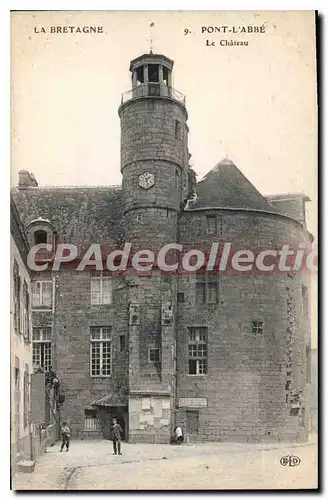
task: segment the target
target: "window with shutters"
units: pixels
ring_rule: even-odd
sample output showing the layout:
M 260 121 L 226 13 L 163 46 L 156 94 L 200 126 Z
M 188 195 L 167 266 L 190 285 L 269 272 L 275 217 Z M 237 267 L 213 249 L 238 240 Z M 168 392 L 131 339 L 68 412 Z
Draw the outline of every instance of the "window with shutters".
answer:
M 23 288 L 22 300 L 21 315 L 21 330 L 25 340 L 29 341 L 30 339 L 29 308 L 29 298 L 28 287 L 26 281 L 24 281 Z
M 91 305 L 108 304 L 112 304 L 112 280 L 111 276 L 106 275 L 101 272 L 94 272 L 91 276 Z
M 208 367 L 207 364 L 207 345 L 208 331 L 207 327 L 189 327 L 188 330 L 189 339 L 188 346 L 189 373 L 189 375 L 203 375 L 207 374 Z
M 111 354 L 112 344 L 111 327 L 108 326 L 104 327 L 90 327 L 90 373 L 92 377 L 109 377 L 111 374 Z
M 44 327 L 40 328 L 35 326 L 33 329 L 33 339 L 32 337 L 33 345 L 33 359 L 32 359 L 34 367 L 42 367 L 45 371 L 49 371 L 51 364 L 52 366 L 51 337 L 51 327 Z
M 45 281 L 32 281 L 32 304 L 33 308 L 52 308 L 52 304 L 53 282 L 49 280 Z
M 14 309 L 13 313 L 14 317 L 13 316 L 14 327 L 16 333 L 20 333 L 20 304 L 21 282 L 19 274 L 19 267 L 17 262 L 14 258 L 13 273 L 13 299 L 14 305 L 13 303 Z

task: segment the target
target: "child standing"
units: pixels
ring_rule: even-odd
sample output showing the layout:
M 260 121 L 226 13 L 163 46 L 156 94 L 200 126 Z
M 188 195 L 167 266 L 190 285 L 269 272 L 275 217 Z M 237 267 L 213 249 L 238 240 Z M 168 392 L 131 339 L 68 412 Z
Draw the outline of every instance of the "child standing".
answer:
M 71 432 L 70 428 L 68 427 L 66 422 L 63 422 L 63 427 L 62 425 L 61 432 L 62 440 L 61 447 L 60 451 L 62 452 L 65 445 L 66 445 L 66 450 L 68 453 L 69 448 Z

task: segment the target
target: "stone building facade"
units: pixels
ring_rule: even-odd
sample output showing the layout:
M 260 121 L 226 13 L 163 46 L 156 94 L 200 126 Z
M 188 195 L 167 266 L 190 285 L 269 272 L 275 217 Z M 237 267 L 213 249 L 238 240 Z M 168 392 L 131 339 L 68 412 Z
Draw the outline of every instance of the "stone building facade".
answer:
M 156 253 L 167 244 L 181 244 L 185 248 L 199 248 L 209 252 L 212 243 L 229 242 L 238 249 L 278 249 L 287 244 L 295 248 L 311 244 L 311 236 L 306 229 L 305 204 L 308 200 L 303 194 L 263 197 L 229 159 L 222 160 L 198 183 L 189 164 L 187 110 L 184 96 L 171 87 L 173 62 L 165 56 L 149 53 L 131 61 L 132 90 L 123 94 L 119 112 L 121 123 L 121 187 L 39 187 L 33 175 L 21 170 L 19 184 L 13 192 L 32 244 L 51 245 L 53 249 L 40 260 L 49 269 L 34 273 L 32 286 L 35 350 L 43 351 L 39 361 L 47 370 L 51 364 L 59 377 L 66 398 L 60 414 L 69 422 L 75 437 L 109 436 L 111 417 L 117 416 L 124 429 L 125 438 L 132 442 L 169 442 L 174 426 L 180 423 L 191 440 L 239 441 L 306 439 L 308 430 L 308 411 L 303 393 L 306 389 L 310 347 L 309 278 L 306 273 L 275 272 L 271 273 L 167 272 L 155 266 L 151 272 L 110 273 L 93 266 L 78 271 L 67 263 L 54 271 L 51 262 L 58 243 L 73 244 L 79 249 L 75 261 L 79 261 L 90 244 L 99 244 L 109 252 L 131 242 L 132 250 L 149 249 Z

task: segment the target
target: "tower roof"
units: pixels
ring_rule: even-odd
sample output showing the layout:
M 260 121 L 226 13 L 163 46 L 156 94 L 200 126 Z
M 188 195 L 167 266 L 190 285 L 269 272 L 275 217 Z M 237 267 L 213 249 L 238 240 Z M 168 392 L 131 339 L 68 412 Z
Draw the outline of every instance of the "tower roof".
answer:
M 164 55 L 160 54 L 154 54 L 151 52 L 147 54 L 144 54 L 134 59 L 130 62 L 130 66 L 129 70 L 132 71 L 138 67 L 144 64 L 152 64 L 161 63 L 168 67 L 171 71 L 174 63 L 174 61 Z
M 223 158 L 214 168 L 210 170 L 202 180 L 198 182 L 196 187 L 197 199 L 190 207 L 190 209 L 209 208 L 226 208 L 259 210 L 279 213 L 277 209 L 272 206 L 251 183 L 238 168 L 229 158 Z

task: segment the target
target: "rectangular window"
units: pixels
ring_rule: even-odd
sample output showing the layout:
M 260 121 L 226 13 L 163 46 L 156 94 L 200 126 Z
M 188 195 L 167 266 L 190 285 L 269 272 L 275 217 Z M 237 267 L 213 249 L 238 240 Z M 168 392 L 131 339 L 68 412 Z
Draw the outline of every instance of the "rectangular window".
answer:
M 204 274 L 200 272 L 196 277 L 196 304 L 216 304 L 218 301 L 218 276 L 212 273 L 208 273 Z
M 126 335 L 120 335 L 120 352 L 124 351 L 126 347 L 125 336 Z
M 156 363 L 160 361 L 160 352 L 159 348 L 149 348 L 148 351 L 148 359 L 149 363 Z
M 217 217 L 215 216 L 208 216 L 206 217 L 207 227 L 207 234 L 211 234 L 216 235 L 217 233 Z
M 92 377 L 109 377 L 111 374 L 111 343 L 112 345 L 111 327 L 90 327 L 90 372 Z
M 53 285 L 52 281 L 32 281 L 32 303 L 33 307 L 37 307 L 52 308 L 52 297 Z
M 112 280 L 110 276 L 105 275 L 101 272 L 97 273 L 93 273 L 91 277 L 91 305 L 108 304 L 112 304 Z
M 205 304 L 206 302 L 206 283 L 204 282 L 196 282 L 196 303 L 199 304 Z
M 95 409 L 85 409 L 84 412 L 84 430 L 87 431 L 97 431 L 99 428 L 99 422 L 97 416 L 97 410 Z
M 181 140 L 181 123 L 177 120 L 176 119 L 175 126 L 175 139 L 177 140 Z
M 36 367 L 42 367 L 47 372 L 52 364 L 51 357 L 51 327 L 45 327 L 41 328 L 35 327 L 33 329 L 33 365 Z
M 203 375 L 207 374 L 207 327 L 189 327 L 188 330 L 189 338 L 188 349 L 189 371 L 189 375 Z
M 187 433 L 189 433 L 193 434 L 198 433 L 199 423 L 199 412 L 194 410 L 195 411 L 191 411 L 190 410 L 186 411 L 186 427 Z
M 253 321 L 252 324 L 252 333 L 258 335 L 262 335 L 264 331 L 264 325 L 263 321 Z
M 209 281 L 207 284 L 207 296 L 208 302 L 209 304 L 213 304 L 217 303 L 217 302 L 218 296 L 217 298 L 218 292 L 218 286 L 217 282 L 213 282 Z
M 308 317 L 308 289 L 306 286 L 302 286 L 302 310 L 303 316 Z
M 29 408 L 29 380 L 28 365 L 25 365 L 24 378 L 24 426 L 25 428 L 28 424 Z
M 182 292 L 178 292 L 177 295 L 177 302 L 179 303 L 183 303 L 184 301 L 184 293 Z

